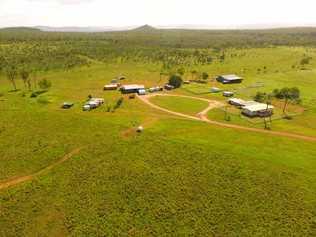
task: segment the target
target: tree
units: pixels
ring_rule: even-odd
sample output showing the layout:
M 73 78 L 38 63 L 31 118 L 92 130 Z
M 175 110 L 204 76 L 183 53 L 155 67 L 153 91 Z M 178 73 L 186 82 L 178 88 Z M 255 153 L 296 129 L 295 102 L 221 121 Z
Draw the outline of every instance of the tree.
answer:
M 44 90 L 48 90 L 52 85 L 52 84 L 49 80 L 45 79 L 43 79 L 39 81 L 38 84 L 40 88 Z
M 271 104 L 271 100 L 273 96 L 273 93 L 257 92 L 258 93 L 254 96 L 254 100 L 257 102 L 261 103 L 265 103 L 267 105 L 266 109 L 268 113 L 269 107 Z M 266 118 L 267 117 L 263 117 L 264 121 L 265 129 L 269 129 L 268 124 Z M 269 113 L 269 117 L 270 123 L 272 122 L 271 115 L 272 117 L 272 113 Z
M 185 69 L 183 68 L 178 68 L 177 71 L 178 74 L 182 76 L 184 75 L 185 71 Z
M 209 77 L 208 73 L 207 72 L 203 72 L 201 76 L 203 80 L 207 80 Z
M 257 92 L 255 96 L 254 95 L 254 99 L 256 102 L 260 102 L 260 103 L 264 102 L 266 93 L 261 92 Z
M 192 70 L 191 72 L 192 80 L 196 79 L 196 76 L 198 72 L 196 71 L 198 70 Z
M 20 72 L 21 80 L 22 78 L 25 87 L 29 87 L 28 88 L 30 91 L 31 89 L 30 73 L 25 67 L 21 69 Z
M 14 88 L 15 92 L 17 89 L 16 85 L 15 80 L 17 76 L 17 68 L 14 66 L 10 66 L 6 68 L 6 75 L 8 79 L 12 84 Z
M 175 87 L 176 88 L 182 87 L 181 86 L 183 82 L 182 78 L 181 77 L 181 76 L 174 74 L 175 75 L 171 75 L 169 79 L 169 85 L 171 85 Z
M 305 57 L 300 61 L 300 65 L 304 66 L 305 65 L 309 64 L 311 59 L 313 58 L 310 57 Z
M 283 99 L 284 100 L 283 113 L 284 114 L 286 113 L 286 109 L 288 104 L 290 101 L 295 102 L 299 102 L 300 100 L 300 91 L 297 87 L 289 88 L 285 87 L 280 90 L 276 89 L 273 92 L 274 96 L 279 99 Z

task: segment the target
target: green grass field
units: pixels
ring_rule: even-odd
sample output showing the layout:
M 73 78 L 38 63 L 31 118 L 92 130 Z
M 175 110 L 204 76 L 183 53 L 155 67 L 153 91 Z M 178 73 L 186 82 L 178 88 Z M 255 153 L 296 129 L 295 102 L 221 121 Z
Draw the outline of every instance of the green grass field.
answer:
M 208 106 L 208 102 L 195 99 L 187 98 L 183 97 L 163 96 L 155 96 L 150 99 L 150 101 L 159 106 L 163 108 L 169 109 L 169 110 L 195 116 L 196 114 L 200 112 Z
M 74 149 L 83 148 L 80 152 L 62 164 L 31 181 L 0 191 L 0 236 L 310 236 L 316 235 L 316 143 L 219 127 L 196 121 L 185 120 L 149 107 L 138 99 L 129 99 L 125 95 L 122 106 L 114 112 L 107 112 L 107 106 L 112 107 L 122 95 L 117 91 L 103 91 L 103 85 L 109 83 L 116 75 L 123 74 L 127 76 L 125 83 L 144 83 L 147 87 L 165 83 L 166 77 L 159 82 L 160 65 L 153 63 L 103 63 L 98 61 L 89 66 L 81 66 L 66 71 L 54 70 L 40 73 L 38 77 L 50 79 L 53 88 L 36 98 L 30 98 L 30 93 L 24 89 L 22 82 L 18 81 L 19 92 L 8 92 L 13 88 L 4 76 L 0 75 L 0 182 L 12 178 L 34 173 L 57 161 Z M 212 81 L 205 85 L 190 84 L 171 93 L 221 100 L 225 100 L 221 95 L 208 93 L 211 85 L 236 91 L 238 96 L 246 99 L 252 97 L 258 90 L 266 91 L 285 86 L 296 86 L 300 88 L 303 100 L 301 106 L 307 111 L 291 120 L 273 121 L 272 129 L 316 136 L 316 123 L 315 64 L 314 60 L 307 66 L 309 70 L 301 70 L 296 67 L 304 52 L 316 57 L 314 48 L 292 47 L 278 47 L 255 49 L 228 49 L 225 61 L 197 67 L 201 71 L 206 71 L 213 76 L 223 73 L 237 73 L 245 77 L 245 82 L 239 85 L 223 86 Z M 207 102 L 185 98 L 158 96 L 150 99 L 153 103 L 178 112 L 193 115 L 207 107 Z M 105 98 L 105 105 L 91 112 L 83 112 L 81 108 L 89 95 Z M 222 121 L 224 117 L 221 110 L 216 109 L 209 112 L 209 118 Z M 229 122 L 256 127 L 236 115 Z M 75 102 L 75 106 L 69 110 L 61 110 L 60 105 L 65 101 Z M 136 134 L 136 128 L 140 125 L 144 125 L 144 133 Z M 258 73 L 257 69 L 265 66 L 268 71 Z M 263 82 L 263 87 L 253 87 L 259 82 Z M 191 78 L 189 68 L 184 77 Z

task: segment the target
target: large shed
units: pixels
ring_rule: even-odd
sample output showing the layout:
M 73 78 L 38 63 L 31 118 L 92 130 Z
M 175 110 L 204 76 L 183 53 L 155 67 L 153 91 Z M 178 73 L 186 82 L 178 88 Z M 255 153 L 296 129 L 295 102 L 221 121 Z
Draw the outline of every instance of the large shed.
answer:
M 135 85 L 125 85 L 121 87 L 121 92 L 124 94 L 134 93 L 138 93 L 139 90 L 144 90 L 145 88 L 145 86 L 143 85 L 139 85 L 133 84 Z
M 217 81 L 222 83 L 225 84 L 241 83 L 243 80 L 244 79 L 236 75 L 232 74 L 230 75 L 222 75 L 217 77 L 216 79 Z

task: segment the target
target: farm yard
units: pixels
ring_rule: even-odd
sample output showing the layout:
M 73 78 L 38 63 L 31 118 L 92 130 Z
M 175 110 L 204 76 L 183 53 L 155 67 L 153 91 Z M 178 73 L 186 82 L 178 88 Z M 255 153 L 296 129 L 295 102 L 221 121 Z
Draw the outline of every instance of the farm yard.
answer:
M 256 236 L 260 235 L 279 236 L 312 236 L 316 234 L 315 220 L 316 216 L 316 159 L 315 139 L 316 135 L 316 51 L 312 45 L 285 42 L 282 46 L 266 40 L 272 44 L 260 48 L 255 42 L 249 47 L 242 47 L 242 41 L 236 38 L 232 45 L 224 46 L 214 41 L 218 48 L 208 47 L 209 41 L 205 32 L 200 32 L 198 46 L 191 38 L 194 33 L 184 32 L 183 48 L 175 47 L 178 42 L 172 31 L 165 35 L 171 39 L 166 42 L 155 34 L 147 36 L 143 32 L 111 33 L 76 36 L 66 33 L 63 37 L 69 41 L 69 47 L 64 46 L 60 33 L 44 34 L 37 33 L 21 37 L 18 33 L 6 32 L 0 35 L 0 136 L 0 236 L 159 236 L 163 235 L 224 236 Z M 264 119 L 259 117 L 251 118 L 241 115 L 241 109 L 227 103 L 229 98 L 223 96 L 224 91 L 234 92 L 234 97 L 252 101 L 258 92 L 268 93 L 284 87 L 297 87 L 300 91 L 300 102 L 287 104 L 287 118 L 283 112 L 284 100 L 276 98 L 271 99 L 274 110 L 268 129 L 264 129 Z M 104 90 L 104 85 L 111 85 L 113 79 L 123 75 L 122 85 L 142 85 L 146 88 L 162 87 L 169 82 L 170 74 L 180 75 L 188 83 L 169 91 L 150 92 L 130 98 L 132 94 L 124 94 L 118 89 Z M 2 59 L 10 56 L 18 64 L 23 61 L 26 67 L 34 67 L 30 75 L 32 86 L 31 91 L 18 74 L 14 81 L 18 90 L 13 90 L 12 81 L 8 80 Z M 223 84 L 215 80 L 216 76 L 236 73 L 245 79 L 240 84 Z M 83 111 L 83 106 L 102 98 L 103 103 L 88 111 Z M 26 61 L 20 58 L 18 50 L 33 55 Z M 66 101 L 72 105 L 67 109 L 60 108 Z M 145 37 L 151 37 L 153 45 L 149 45 Z M 210 92 L 213 87 L 219 88 L 221 92 Z M 301 63 L 304 58 L 312 58 L 306 63 Z M 136 132 L 139 126 L 145 129 L 141 132 Z M 209 76 L 202 79 L 203 71 Z M 159 47 L 157 54 L 152 52 Z

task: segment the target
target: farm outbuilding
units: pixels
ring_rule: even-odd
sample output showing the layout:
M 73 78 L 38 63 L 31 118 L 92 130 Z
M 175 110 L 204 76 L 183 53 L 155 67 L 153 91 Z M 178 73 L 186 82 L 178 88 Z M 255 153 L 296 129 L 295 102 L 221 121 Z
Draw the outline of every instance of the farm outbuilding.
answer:
M 242 109 L 242 114 L 243 114 L 249 117 L 268 117 L 272 115 L 273 113 L 274 106 L 261 103 L 256 103 L 256 104 L 245 106 Z
M 138 85 L 134 84 L 136 85 L 125 85 L 121 87 L 121 92 L 124 94 L 134 93 L 138 93 L 139 90 L 144 90 L 145 88 L 145 86 L 143 85 Z
M 236 75 L 232 74 L 230 75 L 222 75 L 217 77 L 216 79 L 217 81 L 222 83 L 224 84 L 228 84 L 241 83 L 243 80 L 244 79 Z
M 117 90 L 119 86 L 118 84 L 108 84 L 110 85 L 105 85 L 104 88 L 104 90 Z
M 163 91 L 163 88 L 159 86 L 157 86 L 155 87 L 149 88 L 148 92 L 149 91 L 151 93 L 156 92 Z
M 258 102 L 252 101 L 247 101 L 237 98 L 232 98 L 228 100 L 228 103 L 235 106 L 240 107 L 249 106 L 255 104 L 259 103 Z
M 103 104 L 104 104 L 104 99 L 102 98 L 92 98 L 88 101 L 87 101 L 83 107 L 83 111 L 88 111 L 92 109 L 96 109 L 97 108 Z
M 146 95 L 146 90 L 144 89 L 139 89 L 137 93 L 139 94 L 137 95 Z

